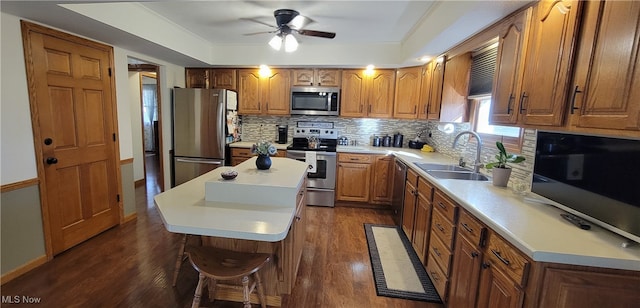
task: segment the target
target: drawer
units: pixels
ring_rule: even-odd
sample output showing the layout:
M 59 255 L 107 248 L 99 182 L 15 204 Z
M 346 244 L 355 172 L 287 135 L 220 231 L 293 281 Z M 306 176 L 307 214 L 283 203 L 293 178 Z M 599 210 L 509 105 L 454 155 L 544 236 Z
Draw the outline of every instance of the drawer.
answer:
M 426 270 L 432 281 L 434 286 L 440 297 L 443 301 L 447 301 L 445 296 L 447 291 L 448 283 L 448 279 L 444 274 L 441 269 L 434 260 L 434 256 L 429 252 L 429 257 L 427 263 Z
M 453 242 L 455 231 L 455 226 L 450 222 L 441 214 L 437 211 L 433 211 L 432 220 L 431 234 L 434 234 L 439 237 L 442 242 L 450 251 L 453 250 Z
M 251 153 L 251 149 L 247 148 L 231 148 L 231 156 L 232 156 L 250 157 L 254 155 L 252 154 Z
M 287 151 L 285 150 L 277 150 L 277 153 L 272 157 L 286 157 L 287 153 Z
M 369 163 L 373 162 L 374 158 L 373 155 L 363 154 L 343 153 L 339 153 L 338 156 L 338 161 L 341 162 L 346 162 L 365 163 Z
M 410 183 L 414 186 L 417 186 L 418 184 L 418 174 L 414 171 L 411 169 L 409 169 L 407 170 L 406 181 Z
M 478 220 L 465 211 L 461 210 L 460 213 L 458 223 L 458 233 L 461 234 L 477 247 L 482 247 L 485 245 L 484 240 L 486 229 Z
M 437 189 L 434 194 L 434 201 L 433 199 L 434 208 L 438 211 L 451 222 L 454 223 L 456 222 L 456 216 L 458 208 L 457 204 L 452 200 L 447 197 L 441 192 Z
M 524 287 L 526 284 L 530 263 L 524 255 L 518 250 L 514 248 L 504 240 L 492 232 L 489 237 L 486 255 L 492 265 L 497 267 L 510 278 L 519 285 Z
M 433 199 L 433 194 L 434 188 L 432 184 L 425 179 L 420 177 L 418 181 L 418 192 L 427 200 L 431 203 Z
M 438 263 L 442 270 L 444 275 L 447 277 L 449 276 L 449 269 L 451 264 L 452 256 L 451 250 L 446 247 L 441 241 L 438 237 L 432 237 L 429 246 L 429 252 L 432 256 L 431 260 L 436 259 L 434 260 Z

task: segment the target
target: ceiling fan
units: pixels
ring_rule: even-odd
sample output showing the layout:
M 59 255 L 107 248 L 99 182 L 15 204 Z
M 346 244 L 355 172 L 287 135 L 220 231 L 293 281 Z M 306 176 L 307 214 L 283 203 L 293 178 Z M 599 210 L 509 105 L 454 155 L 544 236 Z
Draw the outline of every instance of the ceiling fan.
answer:
M 297 41 L 292 34 L 295 33 L 306 36 L 319 37 L 333 39 L 337 33 L 303 29 L 308 25 L 316 21 L 308 17 L 300 15 L 298 11 L 290 9 L 279 9 L 274 11 L 274 16 L 276 20 L 276 26 L 251 18 L 244 18 L 242 19 L 251 21 L 275 28 L 275 30 L 250 33 L 244 35 L 252 35 L 268 33 L 275 33 L 275 35 L 269 43 L 273 49 L 279 50 L 284 41 L 285 47 L 285 51 L 291 52 L 297 49 Z

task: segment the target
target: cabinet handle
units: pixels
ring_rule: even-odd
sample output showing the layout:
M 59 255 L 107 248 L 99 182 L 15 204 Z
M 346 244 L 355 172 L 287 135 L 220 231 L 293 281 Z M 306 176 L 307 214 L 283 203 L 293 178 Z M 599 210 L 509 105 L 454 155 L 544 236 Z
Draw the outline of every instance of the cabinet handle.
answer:
M 438 204 L 442 209 L 446 210 L 446 206 L 441 202 L 438 202 Z
M 436 227 L 442 232 L 444 232 L 444 228 L 438 223 L 437 222 Z
M 575 107 L 575 101 L 577 93 L 581 93 L 583 92 L 579 90 L 579 86 L 576 85 L 572 96 L 571 106 L 570 110 L 570 114 L 574 114 L 574 111 L 578 109 L 579 109 L 579 107 Z
M 484 269 L 486 269 L 490 267 L 490 264 L 486 262 L 482 263 L 481 267 Z
M 436 281 L 440 280 L 439 279 L 436 273 L 437 272 L 431 271 L 430 270 L 430 274 L 431 274 L 433 279 Z
M 438 249 L 434 247 L 433 250 L 435 254 L 439 257 L 441 256 L 441 254 L 438 250 Z
M 496 250 L 491 249 L 492 253 L 502 262 L 506 265 L 510 265 L 510 261 L 502 257 L 499 252 L 495 251 Z
M 417 114 L 417 105 L 414 105 L 414 110 L 413 114 Z
M 371 103 L 370 105 L 369 103 L 368 112 L 371 113 L 372 107 Z
M 360 114 L 363 110 L 363 106 L 361 103 L 359 110 Z
M 310 86 L 313 86 L 313 82 L 310 82 Z
M 299 216 L 295 216 L 295 219 L 298 221 L 302 220 L 301 219 L 301 217 Z
M 472 233 L 473 233 L 473 229 L 469 227 L 466 223 L 463 223 L 461 224 L 462 226 L 467 232 Z
M 425 112 L 424 112 L 426 116 L 428 113 L 430 104 L 426 104 L 425 107 Z
M 511 108 L 512 104 L 512 102 L 515 98 L 515 97 L 512 92 L 509 97 L 507 109 L 507 114 L 511 114 L 511 113 L 513 109 Z
M 523 92 L 521 96 L 520 101 L 519 114 L 523 114 L 523 110 L 524 111 L 527 109 L 523 108 L 524 104 L 524 100 L 529 97 L 528 96 L 526 93 L 527 92 Z
M 267 112 L 269 109 L 268 102 L 265 104 L 266 110 Z
M 479 255 L 479 253 L 474 251 L 471 253 L 471 257 L 474 258 L 478 257 Z

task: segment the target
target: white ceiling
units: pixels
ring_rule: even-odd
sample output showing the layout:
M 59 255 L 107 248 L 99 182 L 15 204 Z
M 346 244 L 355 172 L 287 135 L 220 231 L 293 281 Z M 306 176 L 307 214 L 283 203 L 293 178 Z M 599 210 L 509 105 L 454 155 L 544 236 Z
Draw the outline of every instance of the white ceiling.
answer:
M 184 66 L 252 66 L 262 63 L 273 65 L 299 66 L 303 65 L 357 67 L 372 63 L 382 67 L 414 66 L 421 55 L 436 56 L 526 4 L 528 0 L 496 1 L 471 0 L 467 1 L 357 1 L 242 1 L 147 1 L 137 2 L 91 1 L 0 1 L 0 9 L 4 12 L 91 38 L 161 60 Z M 266 45 L 273 34 L 243 35 L 249 33 L 274 30 L 266 25 L 246 20 L 248 18 L 275 25 L 273 11 L 282 8 L 294 9 L 314 20 L 306 29 L 334 32 L 338 35 L 333 39 L 299 36 L 300 48 L 293 54 L 273 51 Z

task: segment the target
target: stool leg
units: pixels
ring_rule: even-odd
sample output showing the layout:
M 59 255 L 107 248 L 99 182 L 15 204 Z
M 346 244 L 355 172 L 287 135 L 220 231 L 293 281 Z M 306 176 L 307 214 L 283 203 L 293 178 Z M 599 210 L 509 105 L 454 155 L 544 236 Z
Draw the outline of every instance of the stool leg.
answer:
M 259 297 L 261 305 L 262 308 L 266 308 L 266 300 L 262 283 L 260 276 L 258 272 L 256 272 L 253 274 L 256 281 L 258 297 Z
M 198 308 L 201 300 L 202 290 L 206 276 L 202 274 L 199 274 L 199 280 L 196 288 L 192 305 L 192 308 Z
M 209 298 L 212 304 L 215 300 L 215 291 L 217 283 L 217 282 L 215 279 L 211 278 L 209 278 L 208 289 L 209 294 Z
M 243 289 L 244 304 L 244 308 L 251 308 L 250 298 L 249 285 L 249 280 L 248 276 L 244 276 L 242 279 Z
M 174 271 L 173 280 L 173 285 L 175 288 L 177 281 L 178 275 L 180 271 L 184 256 L 184 252 L 187 239 L 187 234 L 184 234 L 184 237 L 182 238 L 177 257 Z

